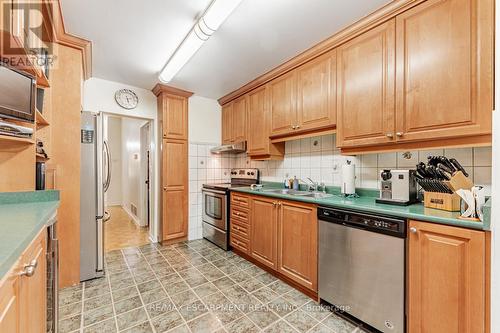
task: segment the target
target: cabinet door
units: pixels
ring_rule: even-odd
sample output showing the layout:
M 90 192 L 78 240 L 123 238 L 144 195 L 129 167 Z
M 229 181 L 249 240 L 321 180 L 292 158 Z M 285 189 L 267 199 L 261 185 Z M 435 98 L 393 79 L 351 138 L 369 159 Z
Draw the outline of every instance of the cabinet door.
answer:
M 19 277 L 19 316 L 20 332 L 46 333 L 46 295 L 47 281 L 46 258 L 46 230 L 44 229 L 21 258 L 21 265 L 36 263 L 35 273 L 31 276 L 23 275 Z
M 232 102 L 228 104 L 227 104 L 222 107 L 222 143 L 224 144 L 228 144 L 232 142 L 232 128 L 233 104 Z
M 188 228 L 187 191 L 185 190 L 166 190 L 164 187 L 163 194 L 163 207 L 162 212 L 163 212 L 162 235 L 164 241 L 166 241 L 186 237 Z
M 394 142 L 394 113 L 395 103 L 394 99 L 395 65 L 394 57 L 395 39 L 395 23 L 393 19 L 374 28 L 339 47 L 337 53 L 337 138 L 339 147 L 351 147 Z
M 335 125 L 336 119 L 336 107 L 335 103 L 336 99 L 336 49 L 298 68 L 297 73 L 298 88 L 297 93 L 297 116 L 299 129 L 303 130 L 307 130 Z
M 163 216 L 162 221 L 162 232 L 163 240 L 171 240 L 187 236 L 188 222 L 188 196 L 187 173 L 188 168 L 187 163 L 187 141 L 171 141 L 163 140 L 163 147 L 162 152 L 163 156 L 162 167 L 163 172 L 162 177 L 163 188 L 162 207 Z
M 251 256 L 263 264 L 276 270 L 277 224 L 277 203 L 273 200 L 255 197 L 251 201 L 251 209 L 250 228 L 251 232 L 250 247 L 250 252 Z
M 409 245 L 408 280 L 409 332 L 484 332 L 485 276 L 485 236 L 483 232 L 422 222 L 410 221 Z
M 493 22 L 491 17 L 493 9 L 492 0 L 429 0 L 399 15 L 396 20 L 397 70 L 397 132 L 399 141 L 411 141 L 491 133 L 492 105 L 492 36 Z
M 247 125 L 246 127 L 247 119 L 247 101 L 246 96 L 242 96 L 244 97 L 238 99 L 234 101 L 232 117 L 232 142 L 241 142 L 247 140 Z
M 183 97 L 173 95 L 163 94 L 163 103 L 162 101 L 163 109 L 163 137 L 169 139 L 174 139 L 187 140 L 187 131 L 188 125 L 187 121 L 188 117 L 187 103 L 187 99 Z
M 264 155 L 269 153 L 269 117 L 266 106 L 266 87 L 261 87 L 255 90 L 254 90 L 248 94 L 248 105 L 249 109 L 248 126 L 248 153 L 251 155 Z
M 17 276 L 12 276 L 3 281 L 0 287 L 0 332 L 9 332 L 15 333 L 20 332 L 19 327 L 19 312 L 18 307 L 19 301 L 17 288 L 18 282 Z
M 317 291 L 317 240 L 318 236 L 317 231 L 317 221 L 316 208 L 308 205 L 304 205 L 292 202 L 283 201 L 279 205 L 280 209 L 278 221 L 278 271 L 291 279 L 307 288 Z
M 296 101 L 296 91 L 297 87 L 296 72 L 293 71 L 275 79 L 269 83 L 269 104 L 271 116 L 271 135 L 278 135 L 293 132 L 297 124 Z

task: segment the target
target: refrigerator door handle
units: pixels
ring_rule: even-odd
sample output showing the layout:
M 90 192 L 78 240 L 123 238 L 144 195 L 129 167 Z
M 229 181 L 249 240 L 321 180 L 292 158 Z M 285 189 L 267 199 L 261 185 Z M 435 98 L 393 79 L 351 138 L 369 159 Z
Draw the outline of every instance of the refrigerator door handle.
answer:
M 102 114 L 97 114 L 99 115 L 95 115 L 96 119 L 96 167 L 97 179 L 96 183 L 97 201 L 97 216 L 101 218 L 104 214 L 104 184 L 103 177 L 104 179 L 103 156 L 103 145 L 104 141 L 103 134 L 103 120 Z
M 97 226 L 97 256 L 96 261 L 97 265 L 96 267 L 96 271 L 103 271 L 104 267 L 103 259 L 104 257 L 104 239 L 103 220 L 102 218 L 98 218 L 97 220 L 96 218 Z
M 110 153 L 109 146 L 106 140 L 104 140 L 103 143 L 103 151 L 105 156 L 104 157 L 104 164 L 106 168 L 106 178 L 104 182 L 104 193 L 105 191 L 106 193 L 109 188 L 111 180 L 111 167 L 112 169 L 111 162 L 111 158 Z

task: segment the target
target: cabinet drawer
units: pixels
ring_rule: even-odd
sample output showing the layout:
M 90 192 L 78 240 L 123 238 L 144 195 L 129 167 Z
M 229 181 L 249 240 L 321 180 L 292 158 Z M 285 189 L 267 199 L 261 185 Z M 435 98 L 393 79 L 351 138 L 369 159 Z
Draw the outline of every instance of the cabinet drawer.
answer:
M 248 225 L 245 223 L 240 223 L 242 222 L 236 220 L 232 220 L 231 223 L 231 232 L 245 239 L 249 239 L 249 234 Z
M 234 205 L 246 208 L 250 207 L 249 206 L 249 197 L 243 196 L 236 194 L 232 194 L 231 199 L 231 204 Z
M 230 244 L 235 248 L 245 253 L 248 253 L 249 241 L 239 237 L 232 233 L 230 236 Z
M 248 223 L 248 211 L 246 210 L 240 209 L 236 209 L 234 206 L 231 210 L 231 219 L 237 219 L 245 223 Z

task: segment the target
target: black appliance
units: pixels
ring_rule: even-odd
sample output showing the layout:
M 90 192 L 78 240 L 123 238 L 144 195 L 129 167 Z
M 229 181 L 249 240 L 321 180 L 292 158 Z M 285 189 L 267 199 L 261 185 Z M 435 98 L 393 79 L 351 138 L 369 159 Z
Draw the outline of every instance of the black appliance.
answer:
M 36 190 L 45 190 L 45 181 L 46 167 L 44 162 L 36 162 Z
M 8 118 L 23 121 L 34 122 L 35 117 L 36 85 L 36 79 L 31 75 L 0 64 L 0 118 Z

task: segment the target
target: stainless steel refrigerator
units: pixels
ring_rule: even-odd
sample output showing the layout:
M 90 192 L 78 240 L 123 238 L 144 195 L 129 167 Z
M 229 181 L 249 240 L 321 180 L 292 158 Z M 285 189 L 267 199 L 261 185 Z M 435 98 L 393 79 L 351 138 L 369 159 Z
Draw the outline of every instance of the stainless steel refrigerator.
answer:
M 81 115 L 81 176 L 80 231 L 81 235 L 80 240 L 80 280 L 83 281 L 99 277 L 104 274 L 104 222 L 110 217 L 105 211 L 104 198 L 104 194 L 109 186 L 111 178 L 110 158 L 108 146 L 103 136 L 103 114 L 84 111 Z

